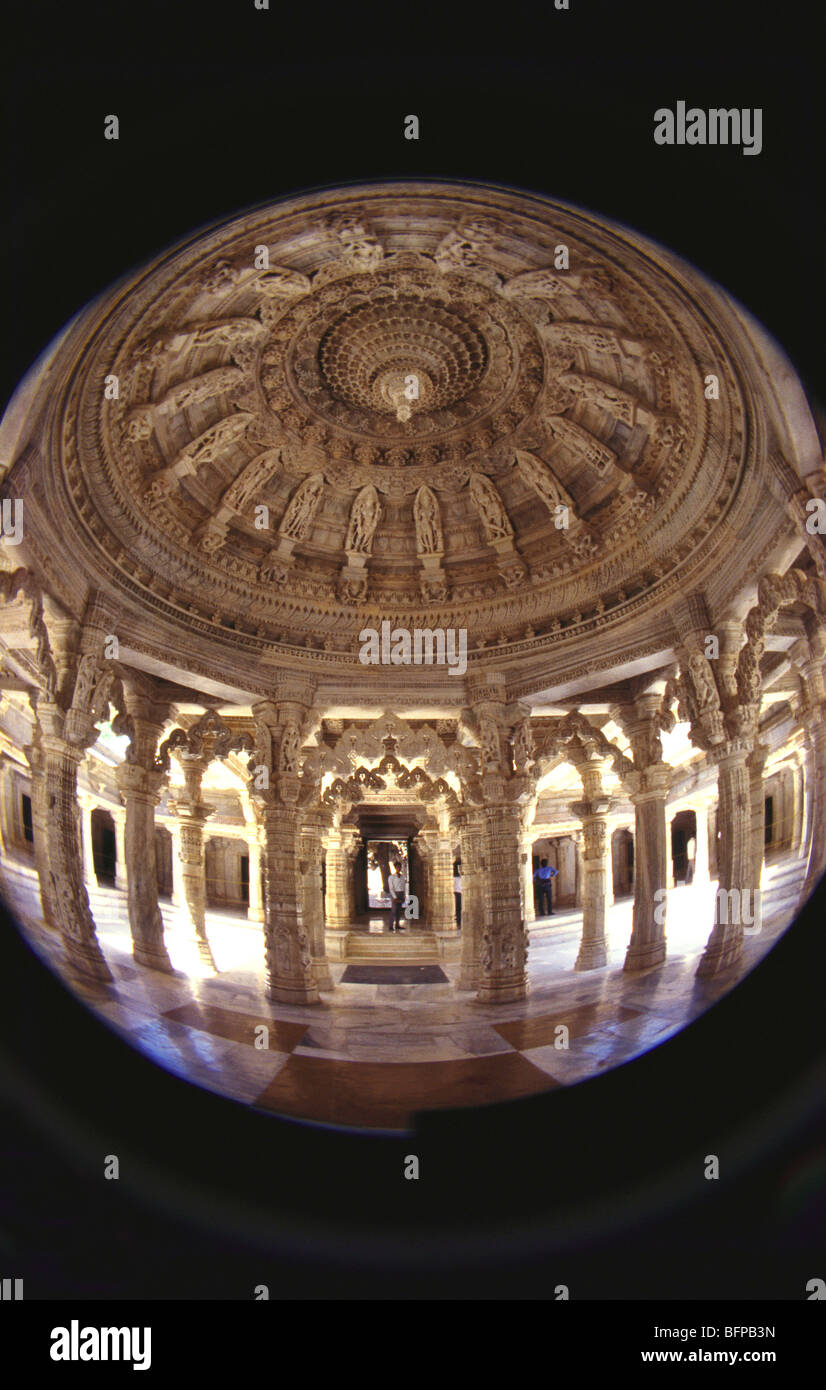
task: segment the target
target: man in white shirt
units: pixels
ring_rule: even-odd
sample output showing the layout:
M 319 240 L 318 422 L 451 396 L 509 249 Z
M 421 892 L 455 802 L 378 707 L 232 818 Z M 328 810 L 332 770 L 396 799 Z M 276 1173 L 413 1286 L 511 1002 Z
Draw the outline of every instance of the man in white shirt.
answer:
M 391 906 L 392 920 L 389 930 L 401 932 L 405 930 L 400 924 L 400 918 L 406 893 L 406 882 L 400 873 L 400 866 L 394 862 L 391 866 L 392 872 L 388 880 L 388 886 L 391 899 Z

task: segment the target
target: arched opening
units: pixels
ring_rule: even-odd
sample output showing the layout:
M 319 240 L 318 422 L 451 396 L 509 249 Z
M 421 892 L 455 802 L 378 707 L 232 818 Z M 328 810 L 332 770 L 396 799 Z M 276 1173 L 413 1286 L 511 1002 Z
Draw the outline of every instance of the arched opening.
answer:
M 155 845 L 156 867 L 159 897 L 170 901 L 173 893 L 173 851 L 171 834 L 167 828 L 158 825 L 155 829 Z
M 626 897 L 633 893 L 634 873 L 634 834 L 628 827 L 621 827 L 614 831 L 611 842 L 612 878 L 614 899 Z
M 114 820 L 111 814 L 103 808 L 96 807 L 91 814 L 92 850 L 95 874 L 99 884 L 105 884 L 114 887 L 116 878 L 117 864 L 116 836 Z
M 249 857 L 245 841 L 229 836 L 212 836 L 205 843 L 205 878 L 207 906 L 213 908 L 246 909 L 249 903 Z M 246 858 L 246 873 L 243 863 Z
M 697 824 L 695 811 L 686 809 L 678 812 L 671 821 L 671 851 L 673 879 L 675 885 L 679 883 L 685 884 L 692 883 L 696 858 L 696 844 Z

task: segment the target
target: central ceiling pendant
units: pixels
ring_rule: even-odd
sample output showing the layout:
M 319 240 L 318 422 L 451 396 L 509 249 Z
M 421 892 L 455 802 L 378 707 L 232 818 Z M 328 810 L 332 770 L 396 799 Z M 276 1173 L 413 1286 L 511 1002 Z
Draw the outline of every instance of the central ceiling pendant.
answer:
M 397 420 L 403 423 L 409 421 L 414 411 L 420 408 L 423 400 L 430 392 L 432 384 L 426 374 L 419 368 L 411 366 L 384 370 L 376 383 L 381 396 L 393 409 Z

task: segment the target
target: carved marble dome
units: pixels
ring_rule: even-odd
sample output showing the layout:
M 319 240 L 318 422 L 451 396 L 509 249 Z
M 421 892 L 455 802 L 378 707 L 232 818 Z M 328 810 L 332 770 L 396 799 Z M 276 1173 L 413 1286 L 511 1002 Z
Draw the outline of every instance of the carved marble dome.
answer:
M 760 400 L 749 336 L 736 305 L 676 258 L 630 232 L 562 204 L 494 187 L 402 183 L 328 190 L 262 207 L 198 234 L 121 283 L 78 317 L 53 353 L 38 423 L 39 441 L 17 465 L 17 488 L 30 490 L 27 547 L 72 612 L 89 586 L 104 588 L 120 609 L 126 646 L 156 670 L 201 672 L 247 692 L 267 692 L 267 665 L 308 666 L 334 686 L 366 686 L 368 674 L 358 661 L 358 632 L 382 624 L 467 629 L 470 658 L 524 671 L 595 669 L 640 654 L 641 619 L 652 654 L 671 645 L 668 605 L 690 590 L 737 592 L 778 542 L 777 519 L 763 504 L 770 481 L 770 408 Z M 387 669 L 386 683 L 418 681 L 435 697 L 445 674 Z M 709 373 L 719 380 L 719 399 L 705 397 Z

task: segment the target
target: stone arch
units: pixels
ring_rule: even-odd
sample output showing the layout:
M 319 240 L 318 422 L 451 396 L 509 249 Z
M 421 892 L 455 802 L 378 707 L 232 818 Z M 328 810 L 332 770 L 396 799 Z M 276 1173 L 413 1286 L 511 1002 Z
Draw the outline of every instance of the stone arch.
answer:
M 614 830 L 611 839 L 611 855 L 613 894 L 615 900 L 630 895 L 633 889 L 634 877 L 634 836 L 630 826 L 622 826 Z
M 114 887 L 117 875 L 117 844 L 114 818 L 109 811 L 101 807 L 94 807 L 90 816 L 92 842 L 91 846 L 95 873 L 98 883 Z

